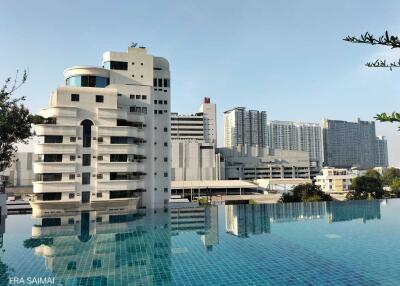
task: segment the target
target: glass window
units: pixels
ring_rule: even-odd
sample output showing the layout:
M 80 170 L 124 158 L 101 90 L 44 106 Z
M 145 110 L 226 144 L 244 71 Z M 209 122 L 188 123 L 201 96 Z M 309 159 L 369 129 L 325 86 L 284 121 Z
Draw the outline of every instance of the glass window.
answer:
M 96 95 L 96 102 L 101 103 L 105 102 L 104 101 L 104 96 L 102 95 Z
M 154 100 L 154 104 L 157 104 L 157 100 Z
M 38 173 L 40 174 L 35 174 L 35 181 L 61 181 L 62 179 L 62 173 Z
M 147 95 L 142 95 L 142 100 L 146 100 L 147 99 Z
M 164 192 L 167 193 L 168 193 L 168 188 L 164 188 Z
M 142 113 L 147 114 L 147 107 L 142 107 Z
M 162 79 L 160 79 L 162 78 L 158 79 L 158 87 L 162 87 L 163 86 L 162 83 Z
M 126 154 L 111 154 L 110 157 L 110 162 L 127 162 L 128 155 Z
M 100 155 L 97 157 L 98 161 L 102 161 L 103 160 L 103 156 L 101 155 Z
M 164 127 L 164 132 L 168 132 L 168 128 L 166 127 Z
M 86 119 L 87 120 L 82 121 L 81 125 L 83 126 L 83 147 L 91 147 L 91 128 L 93 124 L 91 121 Z
M 164 177 L 168 177 L 168 172 L 164 172 Z
M 86 172 L 82 173 L 82 185 L 89 185 L 90 183 L 90 172 Z
M 75 194 L 73 193 L 69 193 L 69 199 L 73 199 L 75 196 Z
M 164 100 L 164 104 L 167 104 L 167 100 Z
M 142 97 L 140 95 L 136 95 L 136 99 L 140 99 Z
M 168 157 L 164 157 L 164 162 L 168 162 Z
M 91 155 L 89 154 L 83 154 L 82 159 L 82 165 L 85 166 L 90 166 L 91 164 Z
M 71 101 L 77 101 L 78 103 L 79 99 L 79 94 L 71 94 Z
M 103 174 L 97 174 L 97 179 L 103 179 Z
M 69 218 L 68 220 L 68 224 L 74 224 L 74 218 Z M 71 195 L 70 193 L 70 197 L 71 199 Z M 73 198 L 73 197 L 72 196 L 72 198 Z
M 168 146 L 168 142 L 164 142 L 164 146 L 167 147 Z
M 75 178 L 75 174 L 69 174 L 69 178 L 70 180 L 74 180 Z
M 63 143 L 63 136 L 50 135 L 46 135 L 45 137 L 44 135 L 44 143 Z
M 41 155 L 38 155 L 38 161 L 41 162 L 62 162 L 62 154 L 45 154 Z
M 103 137 L 98 137 L 97 141 L 98 139 L 98 143 L 103 143 Z
M 75 155 L 70 155 L 70 161 L 75 161 L 76 157 Z
M 130 99 L 135 99 L 135 95 L 131 94 L 130 95 Z
M 162 100 L 158 100 L 158 104 L 162 104 L 164 102 Z
M 76 142 L 76 137 L 70 137 L 70 142 Z
M 128 70 L 128 64 L 127 62 L 119 61 L 111 61 L 110 64 L 110 69 L 115 70 Z
M 156 88 L 157 84 L 157 80 L 155 77 L 153 80 L 153 86 L 155 86 Z
M 98 192 L 97 194 L 97 198 L 102 198 L 102 192 Z M 100 218 L 100 223 L 101 221 L 101 217 L 99 217 L 96 219 Z M 99 222 L 98 220 L 97 222 Z

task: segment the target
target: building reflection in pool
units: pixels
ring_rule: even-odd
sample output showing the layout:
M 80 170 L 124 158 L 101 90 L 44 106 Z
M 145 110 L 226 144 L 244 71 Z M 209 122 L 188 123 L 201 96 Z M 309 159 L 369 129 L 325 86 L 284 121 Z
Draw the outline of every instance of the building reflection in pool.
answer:
M 234 205 L 182 208 L 175 208 L 167 210 L 135 210 L 131 211 L 119 210 L 76 211 L 70 210 L 61 214 L 44 214 L 37 219 L 39 223 L 32 226 L 32 237 L 24 241 L 24 247 L 34 249 L 35 253 L 44 257 L 47 270 L 51 271 L 61 285 L 127 285 L 133 281 L 137 284 L 157 284 L 173 282 L 171 277 L 173 257 L 172 246 L 173 237 L 189 232 L 199 237 L 199 243 L 203 243 L 206 250 L 211 250 L 219 245 L 219 237 L 223 232 L 242 238 L 271 232 L 271 225 L 302 220 L 326 219 L 327 224 L 347 220 L 360 219 L 364 222 L 373 219 L 380 219 L 380 201 L 360 201 L 340 203 L 331 202 L 255 205 Z M 225 221 L 225 225 L 218 225 L 219 217 Z

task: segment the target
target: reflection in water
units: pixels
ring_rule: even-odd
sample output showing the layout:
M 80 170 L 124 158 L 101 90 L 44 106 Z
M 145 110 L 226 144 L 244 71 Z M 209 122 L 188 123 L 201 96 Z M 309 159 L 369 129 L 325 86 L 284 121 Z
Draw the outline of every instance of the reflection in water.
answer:
M 322 219 L 326 216 L 329 223 L 358 219 L 362 219 L 364 223 L 368 220 L 380 219 L 380 201 L 376 200 L 369 201 L 326 202 L 300 203 L 294 203 L 255 205 L 225 205 L 226 232 L 239 237 L 249 237 L 249 235 L 253 235 L 265 233 L 270 233 L 270 223 L 276 223 L 289 222 L 301 220 L 307 220 Z
M 25 248 L 33 248 L 35 253 L 44 257 L 47 270 L 52 272 L 59 284 L 66 285 L 126 285 L 131 284 L 140 285 L 173 284 L 172 272 L 177 266 L 180 270 L 184 265 L 173 265 L 173 254 L 179 256 L 179 248 L 171 251 L 173 237 L 186 233 L 198 234 L 207 251 L 219 246 L 219 236 L 225 232 L 243 238 L 270 232 L 273 224 L 303 220 L 326 219 L 328 223 L 357 219 L 361 219 L 365 222 L 371 219 L 380 219 L 380 201 L 359 201 L 340 203 L 334 202 L 252 205 L 236 205 L 183 208 L 174 208 L 167 211 L 162 210 L 108 211 L 95 211 L 85 212 L 69 210 L 61 214 L 46 214 L 39 218 L 40 223 L 33 225 L 31 238 L 25 240 L 24 244 Z M 225 225 L 218 226 L 218 216 L 225 217 Z

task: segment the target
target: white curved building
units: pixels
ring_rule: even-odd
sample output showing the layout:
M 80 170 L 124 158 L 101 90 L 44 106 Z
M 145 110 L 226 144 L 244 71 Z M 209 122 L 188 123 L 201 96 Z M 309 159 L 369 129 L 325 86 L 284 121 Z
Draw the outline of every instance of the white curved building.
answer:
M 46 118 L 46 123 L 35 126 L 38 141 L 35 147 L 35 161 L 34 165 L 35 181 L 33 185 L 34 197 L 31 204 L 46 209 L 55 204 L 69 204 L 81 206 L 92 206 L 96 204 L 128 202 L 136 207 L 157 208 L 166 207 L 170 196 L 170 78 L 168 60 L 147 54 L 146 48 L 128 48 L 128 52 L 107 52 L 103 54 L 102 68 L 81 66 L 69 68 L 64 71 L 65 86 L 61 86 L 52 94 L 49 107 L 41 110 L 40 115 Z

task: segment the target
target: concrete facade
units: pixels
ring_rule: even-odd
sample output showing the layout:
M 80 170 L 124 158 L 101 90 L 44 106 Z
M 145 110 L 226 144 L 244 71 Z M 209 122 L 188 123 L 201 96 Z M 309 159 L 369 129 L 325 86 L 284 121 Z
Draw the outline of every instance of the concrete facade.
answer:
M 32 152 L 17 152 L 15 155 L 11 166 L 4 171 L 0 173 L 0 175 L 4 176 L 7 182 L 7 186 L 12 187 L 31 187 L 34 178 L 33 169 L 33 157 L 34 157 Z
M 170 81 L 169 64 L 166 59 L 150 55 L 145 48 L 130 47 L 127 52 L 107 52 L 103 54 L 103 68 L 77 66 L 65 70 L 64 74 L 66 85 L 59 87 L 51 97 L 49 107 L 41 110 L 40 115 L 46 118 L 46 123 L 35 126 L 37 141 L 35 148 L 35 162 L 34 166 L 35 180 L 33 187 L 35 195 L 32 203 L 43 205 L 53 202 L 59 202 L 77 205 L 85 205 L 113 201 L 125 201 L 137 206 L 152 208 L 161 208 L 167 206 L 170 195 L 170 171 L 171 167 L 170 154 L 171 143 L 170 138 Z
M 327 168 L 322 168 L 322 175 L 316 176 L 316 185 L 321 187 L 322 191 L 329 193 L 337 193 L 349 191 L 351 189 L 352 179 L 356 178 L 358 175 L 353 173 L 349 170 L 345 169 Z
M 380 167 L 387 168 L 389 164 L 388 163 L 388 152 L 387 141 L 385 137 L 386 136 L 378 136 L 376 139 L 375 167 Z

